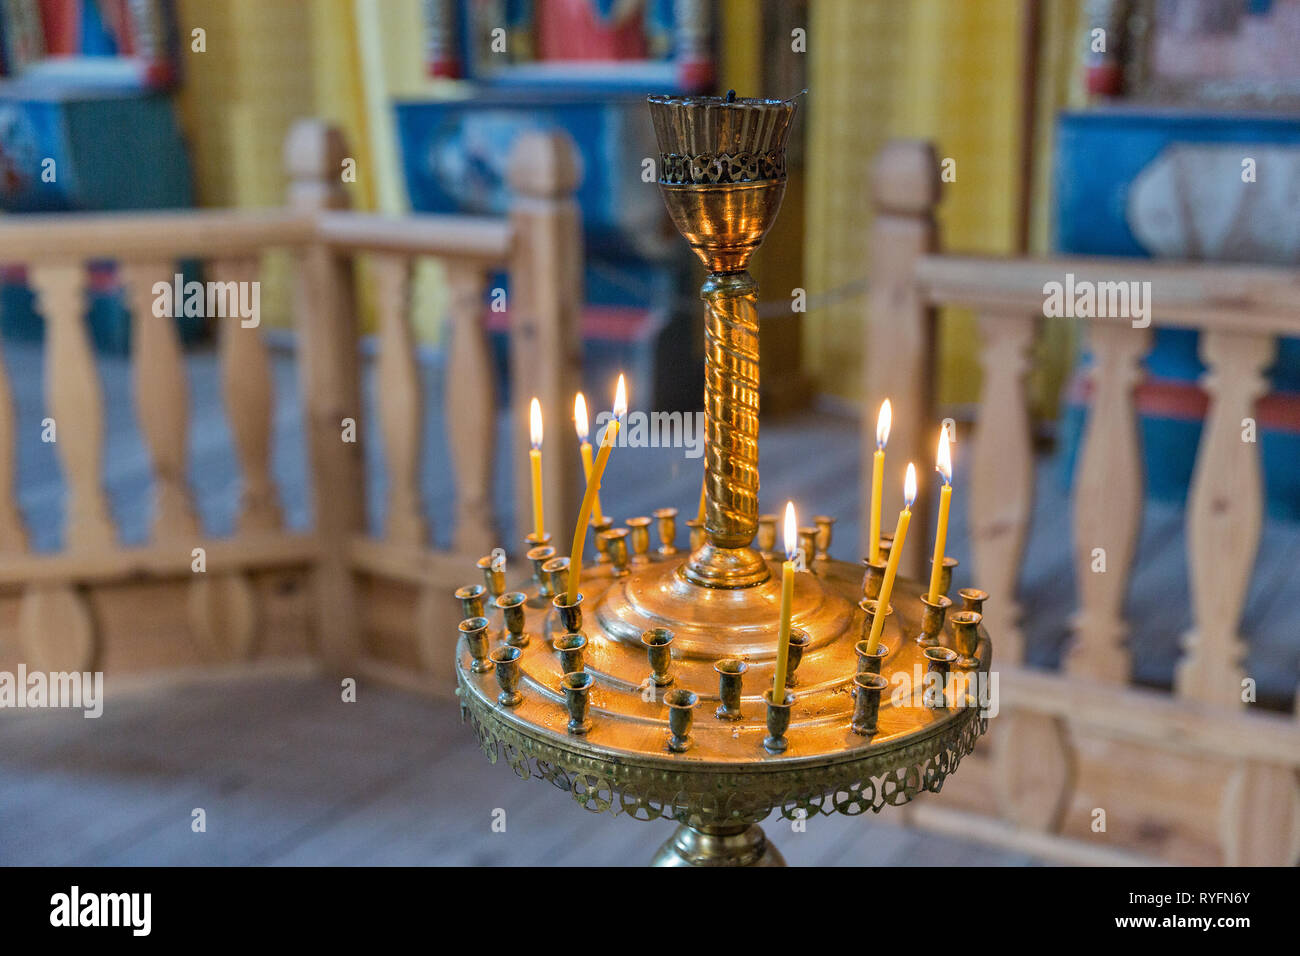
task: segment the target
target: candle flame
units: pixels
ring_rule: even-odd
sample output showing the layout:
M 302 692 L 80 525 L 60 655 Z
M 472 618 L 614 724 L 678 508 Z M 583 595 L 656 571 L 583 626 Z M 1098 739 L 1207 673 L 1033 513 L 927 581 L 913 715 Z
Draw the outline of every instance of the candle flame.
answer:
M 883 450 L 886 446 L 888 441 L 892 423 L 892 407 L 890 401 L 887 397 L 882 403 L 878 415 L 876 433 L 876 440 L 877 448 Z
M 787 559 L 793 561 L 797 553 L 798 535 L 798 530 L 795 511 L 792 501 L 788 501 L 785 512 L 784 523 L 784 542 Z
M 540 402 L 535 396 L 531 401 L 530 410 L 530 438 L 532 449 L 540 449 L 542 444 L 543 434 L 542 420 Z
M 917 495 L 917 482 L 915 466 L 909 462 L 906 472 L 904 487 L 905 508 L 909 511 L 915 500 Z
M 620 374 L 617 384 L 615 400 L 613 410 L 615 417 L 621 422 L 627 411 L 628 402 L 627 393 L 624 375 Z
M 588 414 L 584 395 L 580 392 L 575 395 L 574 408 L 574 416 L 576 432 L 580 442 L 588 441 L 589 429 Z
M 950 484 L 952 479 L 952 467 L 950 449 L 947 434 L 947 428 L 941 428 L 936 464 L 936 469 L 940 474 L 945 485 Z

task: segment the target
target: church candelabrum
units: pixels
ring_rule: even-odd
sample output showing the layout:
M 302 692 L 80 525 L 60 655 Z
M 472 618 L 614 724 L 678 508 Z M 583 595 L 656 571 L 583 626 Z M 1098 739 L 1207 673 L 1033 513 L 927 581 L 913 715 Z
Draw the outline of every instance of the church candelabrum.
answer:
M 456 668 L 461 706 L 490 760 L 504 758 L 517 775 L 550 781 L 591 811 L 621 812 L 640 820 L 670 818 L 680 826 L 654 857 L 659 865 L 780 865 L 783 859 L 757 824 L 774 812 L 791 821 L 832 813 L 853 815 L 907 802 L 924 791 L 936 792 L 985 730 L 991 643 L 981 624 L 982 590 L 963 589 L 960 609 L 948 613 L 952 558 L 945 560 L 930 589 L 892 576 L 884 560 L 889 544 L 864 567 L 829 559 L 833 520 L 820 516 L 779 554 L 773 519 L 759 516 L 757 287 L 745 267 L 775 219 L 786 184 L 785 144 L 796 105 L 791 101 L 729 97 L 652 96 L 649 106 L 660 149 L 658 181 L 673 221 L 710 271 L 701 291 L 706 317 L 706 432 L 704 520 L 690 548 L 678 550 L 676 511 L 667 507 L 615 529 L 597 507 L 597 561 L 579 570 L 580 591 L 569 601 L 570 557 L 556 555 L 549 535 L 529 535 L 530 581 L 518 590 L 506 591 L 507 573 L 489 556 L 478 563 L 482 577 L 456 591 L 462 607 Z M 884 621 L 871 640 L 882 585 L 885 589 Z M 781 695 L 773 693 L 777 670 L 785 673 Z

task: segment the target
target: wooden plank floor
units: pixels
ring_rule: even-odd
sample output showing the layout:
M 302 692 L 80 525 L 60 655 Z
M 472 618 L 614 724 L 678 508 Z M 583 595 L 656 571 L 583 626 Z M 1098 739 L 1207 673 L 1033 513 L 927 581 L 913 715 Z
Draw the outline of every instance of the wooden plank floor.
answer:
M 332 683 L 299 675 L 197 683 L 170 681 L 148 692 L 110 696 L 103 718 L 0 710 L 0 863 L 213 863 L 634 864 L 644 861 L 671 827 L 587 814 L 562 793 L 486 762 L 453 707 L 366 684 L 356 704 L 343 704 Z M 846 418 L 811 413 L 763 423 L 763 508 L 774 512 L 789 497 L 806 513 L 837 516 L 833 556 L 857 561 L 857 424 Z M 1176 505 L 1153 503 L 1146 510 L 1130 599 L 1136 682 L 1168 687 L 1189 616 L 1183 514 Z M 1030 664 L 1057 667 L 1074 605 L 1069 509 L 1056 458 L 1044 457 L 1038 470 L 1033 522 L 1020 587 Z M 1289 587 L 1300 553 L 1300 525 L 1268 520 L 1242 627 L 1263 703 L 1289 710 L 1300 670 L 1300 610 Z M 1027 863 L 1028 858 L 901 828 L 888 810 L 878 818 L 814 820 L 803 834 L 775 824 L 772 833 L 791 862 L 833 865 Z M 17 411 L 20 501 L 38 549 L 60 546 L 64 490 L 53 447 L 38 440 L 44 405 L 39 348 L 5 343 Z M 189 357 L 192 402 L 191 473 L 204 523 L 213 535 L 231 531 L 240 487 L 210 353 Z M 121 359 L 100 359 L 108 429 L 104 478 L 124 543 L 144 540 L 151 501 L 148 461 L 134 418 L 128 365 Z M 620 448 L 612 457 L 602 501 L 610 512 L 624 517 L 675 504 L 688 518 L 696 506 L 702 463 L 682 449 Z M 277 357 L 274 468 L 289 525 L 303 528 L 310 522 L 295 371 L 283 355 Z M 450 542 L 455 518 L 442 416 L 432 401 L 426 423 L 424 495 L 439 544 Z M 960 444 L 949 551 L 961 560 L 954 586 L 972 583 Z M 380 527 L 384 507 L 381 442 L 370 441 L 368 502 L 372 527 Z M 377 435 L 373 375 L 367 375 L 363 436 Z M 500 469 L 494 496 L 503 515 L 509 511 L 508 469 Z M 426 395 L 442 395 L 437 365 L 424 368 Z M 207 833 L 191 833 L 191 810 L 207 811 Z M 506 810 L 506 834 L 492 833 L 490 812 Z M 498 422 L 500 460 L 507 460 L 507 421 Z M 563 427 L 548 431 L 562 449 Z M 514 540 L 507 518 L 503 541 Z
M 488 764 L 453 703 L 434 702 L 389 688 L 361 683 L 356 703 L 343 703 L 337 683 L 308 675 L 279 675 L 195 682 L 180 680 L 142 692 L 109 696 L 102 718 L 91 720 L 67 712 L 7 712 L 0 720 L 0 863 L 43 865 L 576 865 L 639 865 L 672 830 L 672 824 L 589 813 L 548 783 L 519 780 L 504 763 Z M 768 828 L 791 863 L 831 865 L 1015 865 L 1033 862 L 1029 858 L 897 826 L 897 813 L 887 809 L 879 817 L 814 819 L 799 833 L 781 821 Z M 192 811 L 205 810 L 206 832 L 192 832 Z M 493 832 L 493 813 L 505 811 L 505 832 Z

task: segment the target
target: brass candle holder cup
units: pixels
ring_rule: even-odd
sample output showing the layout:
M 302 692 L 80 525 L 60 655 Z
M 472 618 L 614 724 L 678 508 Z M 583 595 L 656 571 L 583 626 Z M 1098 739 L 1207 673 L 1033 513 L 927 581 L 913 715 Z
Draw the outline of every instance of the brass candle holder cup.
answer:
M 601 520 L 592 519 L 590 525 L 594 533 L 598 564 L 609 564 L 611 560 L 608 550 L 608 539 L 603 537 L 604 533 L 612 529 L 613 521 L 607 516 L 602 516 Z
M 613 567 L 614 575 L 620 577 L 628 574 L 629 555 L 627 538 L 630 530 L 626 528 L 612 528 L 601 532 L 599 538 L 605 542 L 604 551 Z
M 798 527 L 798 546 L 803 553 L 806 564 L 810 567 L 817 559 L 819 554 L 818 543 L 818 528 L 811 526 Z
M 877 563 L 871 562 L 869 558 L 864 558 L 863 563 L 865 567 L 863 582 L 863 596 L 867 599 L 874 600 L 878 599 L 881 591 L 886 570 L 886 562 L 883 560 Z
M 637 565 L 649 562 L 650 538 L 649 527 L 652 520 L 649 516 L 639 516 L 626 519 L 626 523 L 630 544 L 632 564 Z
M 888 687 L 888 680 L 877 673 L 861 672 L 854 675 L 854 709 L 850 727 L 853 733 L 863 736 L 872 736 L 877 732 L 879 711 L 882 692 Z
M 521 648 L 528 646 L 530 639 L 525 630 L 525 604 L 528 596 L 523 592 L 513 591 L 504 594 L 497 598 L 496 605 L 503 613 L 506 630 L 505 642 L 509 645 Z
M 569 717 L 567 725 L 567 732 L 574 735 L 585 735 L 593 725 L 589 717 L 590 693 L 593 683 L 591 675 L 584 671 L 564 674 L 561 684 Z
M 659 687 L 670 685 L 674 679 L 671 673 L 671 645 L 674 639 L 674 633 L 668 628 L 658 627 L 647 630 L 642 634 L 641 641 L 646 649 L 651 671 L 650 680 Z
M 571 604 L 567 601 L 567 589 L 559 591 L 553 598 L 551 603 L 558 613 L 563 630 L 567 632 L 581 632 L 583 628 L 583 619 L 582 608 L 584 597 L 580 591 Z
M 743 676 L 749 668 L 748 663 L 738 658 L 725 658 L 714 663 L 714 670 L 719 676 L 719 690 L 721 702 L 714 715 L 720 720 L 735 721 L 742 719 L 741 705 L 743 686 Z
M 565 674 L 584 671 L 583 653 L 587 643 L 586 635 L 576 632 L 568 632 L 555 637 L 552 643 L 560 658 L 561 673 Z
M 863 641 L 868 641 L 874 622 L 874 618 L 877 612 L 879 603 L 878 599 L 871 599 L 865 598 L 858 602 L 858 607 L 863 613 L 862 628 L 860 634 Z M 881 640 L 883 643 L 883 628 L 889 625 L 888 618 L 895 612 L 892 603 L 887 605 L 884 612 L 886 620 L 882 628 Z
M 504 561 L 499 559 L 494 555 L 486 555 L 477 560 L 477 565 L 484 577 L 484 585 L 489 596 L 494 600 L 505 592 L 505 574 Z
M 556 595 L 567 593 L 570 558 L 566 557 L 554 557 L 544 563 L 541 571 L 548 582 L 549 594 L 543 595 L 553 599 Z
M 939 589 L 941 594 L 947 595 L 951 588 L 952 579 L 954 570 L 959 564 L 958 559 L 950 556 L 944 556 L 942 566 L 940 572 Z M 932 570 L 933 564 L 933 558 L 929 558 L 928 564 Z
M 670 737 L 667 746 L 668 750 L 675 753 L 685 752 L 691 745 L 690 731 L 693 720 L 693 712 L 699 702 L 698 694 L 685 689 L 679 688 L 668 692 L 663 700 L 669 708 Z
M 804 629 L 792 627 L 790 631 L 787 659 L 787 669 L 785 684 L 788 689 L 797 686 L 797 680 L 796 671 L 802 661 L 805 651 L 811 643 L 811 637 Z
M 672 556 L 678 553 L 675 543 L 676 537 L 676 521 L 679 509 L 672 507 L 665 507 L 654 510 L 653 516 L 656 520 L 660 544 L 658 549 L 658 554 L 665 557 Z
M 522 651 L 518 647 L 506 645 L 496 649 L 490 654 L 490 659 L 495 666 L 496 677 L 501 690 L 497 700 L 504 707 L 514 707 L 522 701 L 522 694 L 517 690 L 520 678 L 519 661 Z
M 958 655 L 955 665 L 963 669 L 970 669 L 978 666 L 979 627 L 982 620 L 982 614 L 972 610 L 961 610 L 950 616 L 954 637 L 954 647 Z
M 489 657 L 489 621 L 481 616 L 462 620 L 459 625 L 460 634 L 465 638 L 467 647 L 472 657 L 471 672 L 478 674 L 486 674 L 495 668 Z
M 689 519 L 686 523 L 689 530 L 689 542 L 691 551 L 694 552 L 700 549 L 704 542 L 704 528 L 703 523 L 697 519 Z
M 828 560 L 833 536 L 833 527 L 836 519 L 832 516 L 822 515 L 815 515 L 813 521 L 817 531 L 816 544 L 819 560 Z
M 882 664 L 889 652 L 883 641 L 878 643 L 874 651 L 868 654 L 868 641 L 864 639 L 855 644 L 855 650 L 857 657 L 857 673 L 870 673 L 877 674 L 881 672 Z
M 938 637 L 942 630 L 947 612 L 952 604 L 951 598 L 941 594 L 937 601 L 932 602 L 927 593 L 921 593 L 920 600 L 923 605 L 920 631 L 916 639 L 917 643 L 925 647 L 936 646 L 939 642 Z
M 540 535 L 534 532 L 531 532 L 525 535 L 526 549 L 549 545 L 552 539 L 550 533 L 546 532 Z
M 987 592 L 977 588 L 964 588 L 957 591 L 962 603 L 962 610 L 973 611 L 982 614 L 984 602 L 990 597 Z
M 487 591 L 486 586 L 479 584 L 463 586 L 457 589 L 454 594 L 455 598 L 461 602 L 463 618 L 483 617 L 483 601 Z
M 756 545 L 761 555 L 767 560 L 781 560 L 784 556 L 778 553 L 776 549 L 778 516 L 774 514 L 759 515 L 756 540 Z
M 938 709 L 946 708 L 946 694 L 948 679 L 953 664 L 957 658 L 957 653 L 948 647 L 935 646 L 925 648 L 923 653 L 928 662 L 927 674 L 924 680 L 924 692 L 923 701 L 927 707 Z
M 547 544 L 530 548 L 525 555 L 531 563 L 533 568 L 533 580 L 538 588 L 538 596 L 548 602 L 553 595 L 551 575 L 545 571 L 545 565 L 555 557 L 555 549 Z
M 772 688 L 762 694 L 766 704 L 766 724 L 768 735 L 763 742 L 764 749 L 771 754 L 783 753 L 788 747 L 786 735 L 790 725 L 792 704 L 794 700 L 793 693 L 785 692 L 783 701 L 778 703 L 774 700 Z

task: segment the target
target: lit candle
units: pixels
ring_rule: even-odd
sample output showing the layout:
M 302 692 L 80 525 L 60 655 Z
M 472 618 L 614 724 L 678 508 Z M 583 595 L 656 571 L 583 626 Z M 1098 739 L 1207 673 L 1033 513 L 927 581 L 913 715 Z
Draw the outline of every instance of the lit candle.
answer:
M 910 508 L 915 499 L 917 491 L 916 475 L 914 465 L 909 463 L 907 467 L 904 492 L 905 504 L 904 508 L 899 514 L 892 546 L 890 552 L 866 649 L 866 654 L 871 656 L 875 651 L 881 635 L 898 566 L 900 560 L 911 515 Z
M 776 664 L 772 700 L 779 703 L 785 702 L 785 686 L 791 624 L 793 589 L 798 536 L 797 522 L 793 503 L 788 501 L 784 521 L 784 542 L 787 560 L 783 563 L 781 603 Z
M 887 397 L 882 403 L 878 414 L 876 433 L 876 450 L 873 457 L 873 469 L 869 526 L 870 530 L 869 551 L 871 563 L 878 564 L 880 559 L 880 527 L 884 457 L 892 421 L 892 405 Z
M 575 426 L 580 443 L 580 453 L 584 471 L 584 479 L 589 482 L 593 465 L 593 456 L 592 447 L 589 441 L 589 427 L 587 410 L 584 395 L 580 392 L 575 396 L 574 413 Z M 603 520 L 599 497 L 597 493 L 593 500 L 592 514 L 593 518 L 599 525 Z
M 626 385 L 621 373 L 618 380 L 613 411 L 615 416 L 606 426 L 602 435 L 600 447 L 590 475 L 582 503 L 570 553 L 569 583 L 567 600 L 570 605 L 574 604 L 577 598 L 587 526 L 591 514 L 595 496 L 598 492 L 602 475 L 621 425 L 621 420 L 627 409 Z
M 544 537 L 544 526 L 541 457 L 541 448 L 543 433 L 541 411 L 538 399 L 534 397 L 531 402 L 530 411 L 530 436 L 531 446 L 530 451 L 533 519 L 535 536 L 540 540 Z
M 946 428 L 941 428 L 937 457 L 936 469 L 941 476 L 943 483 L 941 490 L 933 561 L 929 586 L 928 599 L 933 604 L 937 603 L 941 594 L 940 582 L 943 565 L 951 494 L 952 469 L 949 444 Z

